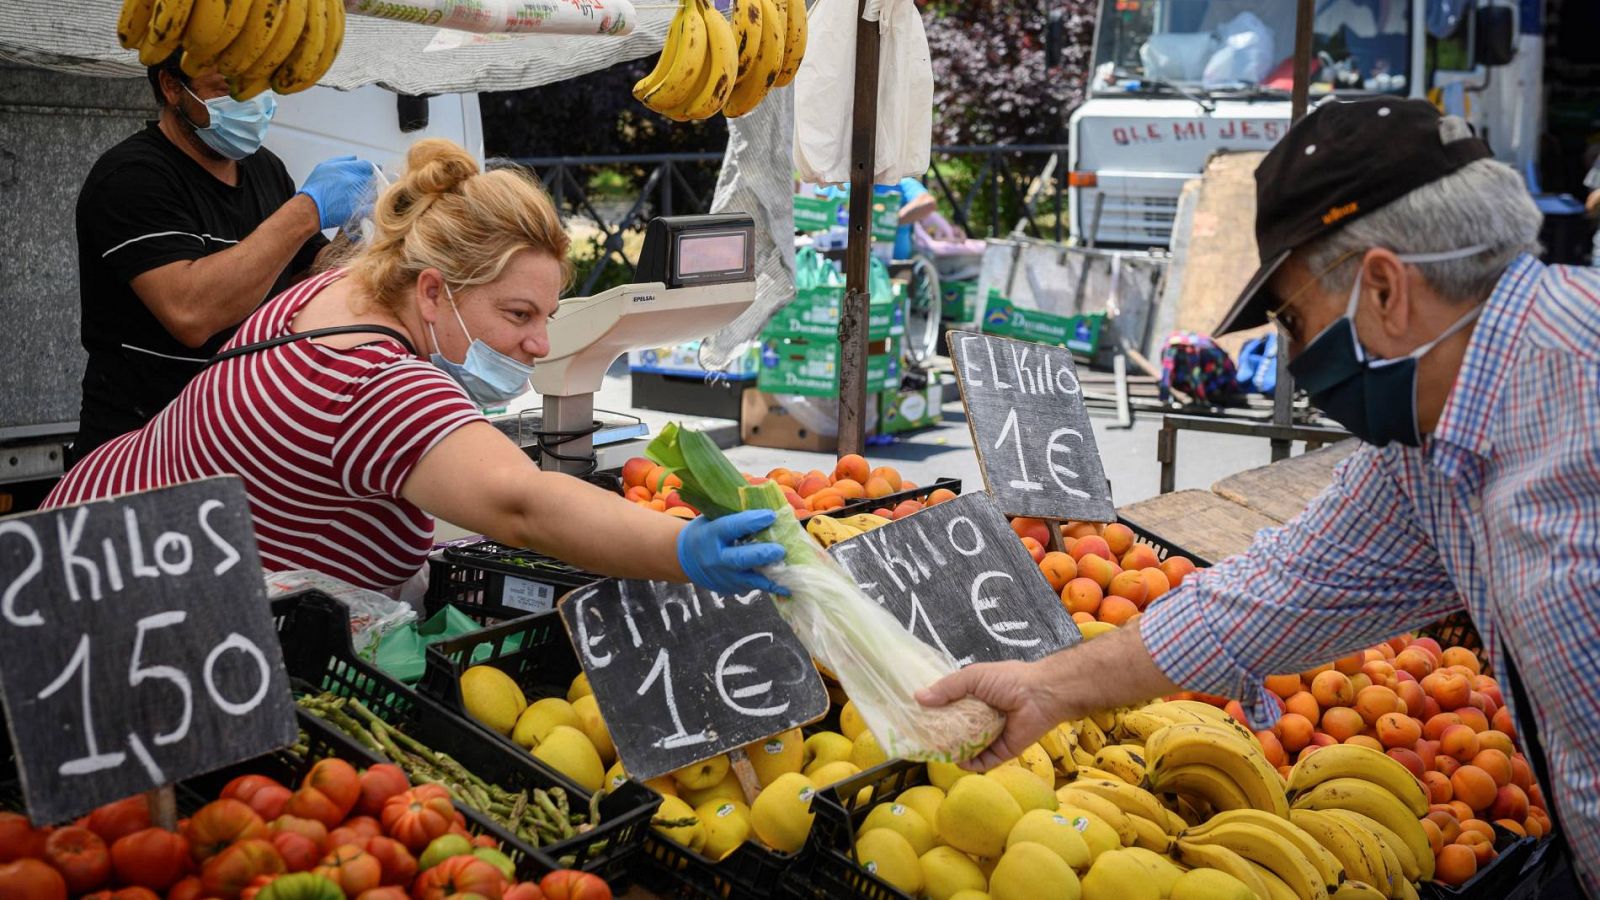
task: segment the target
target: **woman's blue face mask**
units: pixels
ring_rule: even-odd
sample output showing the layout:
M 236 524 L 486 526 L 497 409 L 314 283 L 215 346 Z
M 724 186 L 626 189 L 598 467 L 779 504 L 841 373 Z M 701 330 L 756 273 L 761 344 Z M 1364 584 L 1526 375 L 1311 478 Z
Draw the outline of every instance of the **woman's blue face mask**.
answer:
M 429 360 L 453 377 L 476 403 L 486 407 L 498 406 L 525 393 L 534 367 L 499 352 L 480 339 L 471 338 L 450 290 L 446 285 L 445 291 L 463 333 L 469 339 L 469 346 L 463 363 L 456 363 L 446 358 L 439 350 L 439 343 L 430 322 L 428 328 L 434 347 Z

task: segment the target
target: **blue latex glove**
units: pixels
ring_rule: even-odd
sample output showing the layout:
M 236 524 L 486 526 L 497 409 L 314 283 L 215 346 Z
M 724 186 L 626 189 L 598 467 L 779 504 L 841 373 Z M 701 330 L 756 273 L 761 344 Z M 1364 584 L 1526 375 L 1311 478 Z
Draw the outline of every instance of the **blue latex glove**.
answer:
M 738 543 L 742 540 L 771 526 L 775 520 L 775 511 L 763 509 L 745 511 L 715 519 L 704 516 L 692 519 L 680 534 L 677 546 L 679 563 L 692 583 L 722 594 L 730 595 L 756 590 L 785 595 L 789 593 L 757 570 L 780 561 L 786 556 L 783 547 L 775 543 Z
M 373 200 L 374 164 L 351 155 L 346 155 L 325 160 L 314 168 L 299 191 L 312 199 L 318 210 L 321 229 L 340 227 L 349 222 Z

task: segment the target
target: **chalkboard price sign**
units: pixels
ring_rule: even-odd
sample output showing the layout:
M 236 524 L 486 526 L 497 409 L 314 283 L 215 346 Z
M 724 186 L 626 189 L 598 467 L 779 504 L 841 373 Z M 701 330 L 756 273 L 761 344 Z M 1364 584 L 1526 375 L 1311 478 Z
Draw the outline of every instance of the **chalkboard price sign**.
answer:
M 0 687 L 28 810 L 36 824 L 63 821 L 108 802 L 289 745 L 296 735 L 293 703 L 265 593 L 243 483 L 231 476 L 0 520 Z
M 961 665 L 1014 659 L 1034 660 L 1078 643 L 1082 637 L 1066 610 L 987 493 L 967 494 L 833 545 L 830 551 L 868 595 L 883 604 L 908 630 Z
M 827 712 L 828 696 L 809 654 L 763 592 L 727 597 L 688 585 L 612 579 L 577 589 L 558 607 L 627 772 L 638 779 L 653 778 L 818 719 Z
M 1071 353 L 1065 349 L 954 330 L 948 335 L 955 371 L 987 487 L 1007 515 L 1103 522 L 1115 521 L 1115 513 Z

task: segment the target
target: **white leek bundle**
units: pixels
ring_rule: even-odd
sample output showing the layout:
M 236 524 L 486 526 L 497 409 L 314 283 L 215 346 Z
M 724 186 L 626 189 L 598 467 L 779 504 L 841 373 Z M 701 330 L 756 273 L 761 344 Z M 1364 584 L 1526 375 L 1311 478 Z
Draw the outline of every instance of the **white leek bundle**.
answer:
M 775 599 L 777 608 L 813 657 L 836 676 L 881 746 L 891 758 L 956 762 L 968 760 L 988 746 L 1004 727 L 1004 715 L 972 697 L 937 708 L 924 708 L 913 698 L 916 692 L 956 669 L 951 660 L 907 631 L 888 611 L 864 595 L 849 575 L 808 536 L 776 483 L 750 485 L 708 437 L 671 424 L 650 444 L 646 455 L 681 479 L 680 496 L 704 515 L 716 517 L 748 509 L 771 508 L 778 514 L 775 524 L 757 538 L 784 546 L 787 558 L 767 574 L 791 593 Z

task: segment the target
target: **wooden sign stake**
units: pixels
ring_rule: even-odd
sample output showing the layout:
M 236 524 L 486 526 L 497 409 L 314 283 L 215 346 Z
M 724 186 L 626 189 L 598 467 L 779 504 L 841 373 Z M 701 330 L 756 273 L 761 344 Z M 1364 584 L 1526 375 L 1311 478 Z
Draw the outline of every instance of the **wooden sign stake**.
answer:
M 740 785 L 746 800 L 747 805 L 752 805 L 761 789 L 758 777 L 751 762 L 743 748 L 728 751 L 728 755 L 731 761 L 731 767 Z
M 147 792 L 146 796 L 149 806 L 152 824 L 167 831 L 176 831 L 176 811 L 175 792 L 173 786 L 167 785 Z

